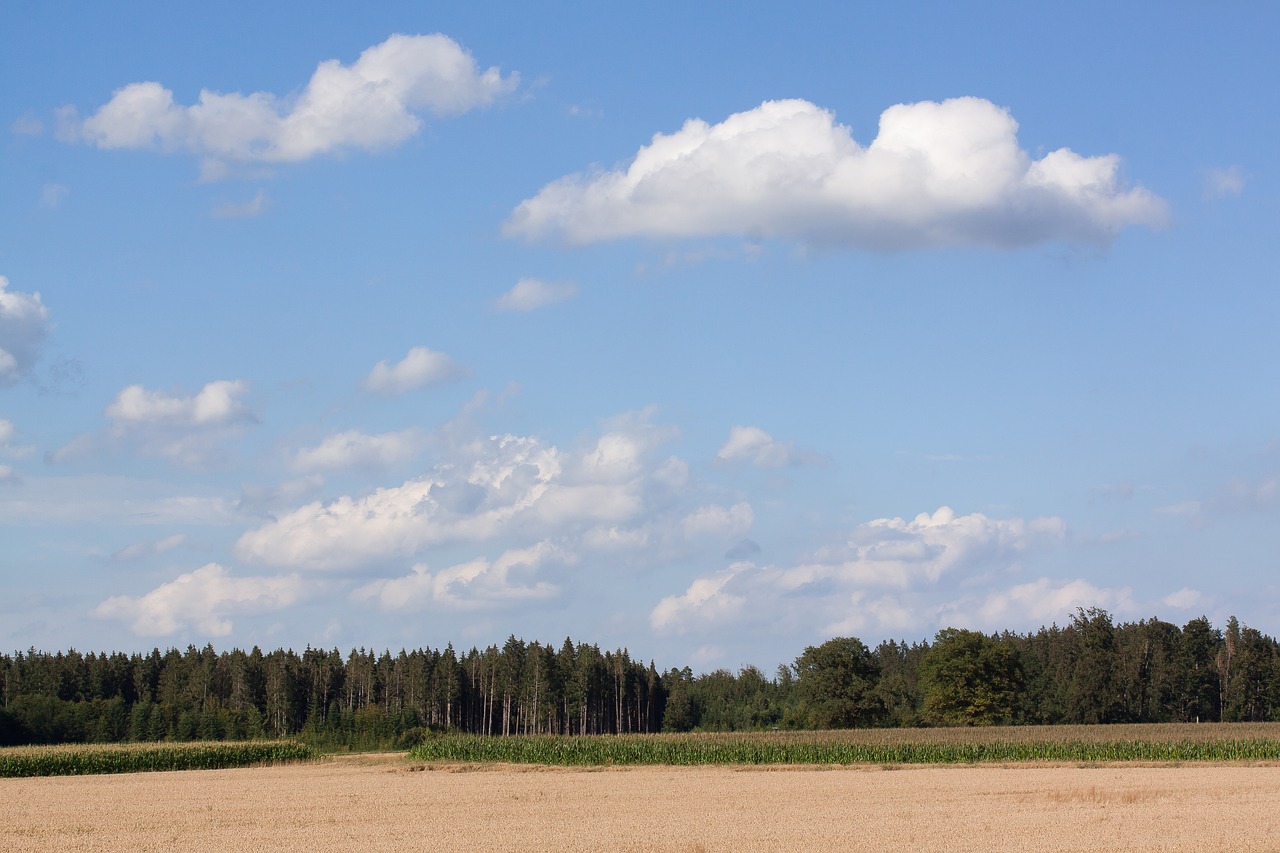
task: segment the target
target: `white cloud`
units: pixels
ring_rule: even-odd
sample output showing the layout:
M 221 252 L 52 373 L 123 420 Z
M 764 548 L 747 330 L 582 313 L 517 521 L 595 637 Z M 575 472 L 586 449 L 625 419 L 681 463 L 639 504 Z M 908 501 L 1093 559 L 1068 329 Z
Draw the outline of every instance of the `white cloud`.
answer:
M 689 537 L 704 536 L 720 538 L 740 538 L 749 531 L 754 521 L 754 513 L 749 503 L 742 502 L 730 507 L 712 505 L 701 507 L 686 516 L 680 524 L 685 535 Z
M 440 116 L 457 115 L 488 104 L 517 87 L 518 74 L 503 76 L 497 67 L 481 71 L 471 54 L 445 35 L 396 35 L 365 50 L 351 66 L 330 59 L 319 64 L 307 85 L 295 96 L 282 97 L 266 92 L 224 94 L 202 89 L 197 103 L 187 107 L 174 102 L 173 92 L 157 82 L 135 82 L 116 91 L 110 101 L 78 125 L 62 131 L 104 149 L 139 148 L 167 151 L 186 150 L 204 158 L 206 174 L 217 174 L 229 164 L 298 162 L 315 156 L 351 149 L 373 151 L 393 146 L 418 133 L 423 123 L 418 113 L 427 112 Z
M 1083 157 L 1063 147 L 1035 160 L 1016 141 L 1017 124 L 1007 111 L 981 98 L 966 98 L 892 106 L 881 114 L 878 136 L 864 149 L 829 111 L 803 100 L 769 101 L 714 125 L 692 118 L 676 133 L 655 135 L 625 169 L 571 175 L 549 184 L 514 210 L 504 229 L 508 235 L 585 244 L 632 236 L 675 238 L 721 234 L 790 238 L 808 244 L 891 250 L 954 245 L 1017 247 L 1052 240 L 1103 244 L 1130 225 L 1160 225 L 1167 219 L 1166 203 L 1144 188 L 1125 188 L 1118 179 L 1118 156 Z
M 476 607 L 523 601 L 548 599 L 558 595 L 559 589 L 549 582 L 527 579 L 542 565 L 550 561 L 572 561 L 572 557 L 545 540 L 529 548 L 508 550 L 492 561 L 480 558 L 431 573 L 425 565 L 416 565 L 410 575 L 392 579 L 381 579 L 356 589 L 351 597 L 358 601 L 374 601 L 385 611 L 419 610 L 431 604 L 449 607 Z
M 946 573 L 978 567 L 1005 569 L 1015 563 L 1019 555 L 1035 544 L 1060 542 L 1066 536 L 1066 524 L 1057 517 L 1031 519 L 992 519 L 978 512 L 959 517 L 945 505 L 932 514 L 922 512 L 909 522 L 901 518 L 881 518 L 859 525 L 842 546 L 820 550 L 813 562 L 784 571 L 780 579 L 785 587 L 794 589 L 827 580 L 871 586 L 909 587 L 921 581 L 936 582 Z
M 316 447 L 300 449 L 294 456 L 293 467 L 300 470 L 341 469 L 355 466 L 374 467 L 392 467 L 406 463 L 422 449 L 426 438 L 420 430 L 411 428 L 403 431 L 373 435 L 351 430 L 329 436 Z
M 379 394 L 394 395 L 464 377 L 469 373 L 466 369 L 456 364 L 448 355 L 422 347 L 413 347 L 404 359 L 392 366 L 385 360 L 378 362 L 363 382 L 365 389 Z
M 503 549 L 549 539 L 621 545 L 647 540 L 648 532 L 636 529 L 659 513 L 671 529 L 678 529 L 677 490 L 670 485 L 671 459 L 654 460 L 654 449 L 670 437 L 670 431 L 648 422 L 648 413 L 614 420 L 603 434 L 579 448 L 564 450 L 531 437 L 504 435 L 461 441 L 425 475 L 360 496 L 343 496 L 327 503 L 313 501 L 240 536 L 235 552 L 242 560 L 321 570 L 341 570 L 414 555 L 430 547 L 467 542 L 501 543 Z
M 736 564 L 711 576 L 695 579 L 682 595 L 664 597 L 650 613 L 650 625 L 657 632 L 683 633 L 723 622 L 740 614 L 748 601 L 745 597 L 725 590 L 730 581 L 740 572 L 751 567 L 750 564 Z
M 736 425 L 731 428 L 729 436 L 717 453 L 717 460 L 724 462 L 746 461 L 760 468 L 776 468 L 815 463 L 818 459 L 815 454 L 797 451 L 793 442 L 783 442 L 775 439 L 769 433 L 758 427 Z
M 15 135 L 35 137 L 43 134 L 44 130 L 44 124 L 37 116 L 28 113 L 21 116 L 14 120 L 10 126 L 10 131 Z
M 9 281 L 7 277 L 0 275 L 0 387 L 12 385 L 27 375 L 38 356 L 41 347 L 49 331 L 48 312 L 38 292 L 30 294 L 8 290 Z
M 1214 200 L 1241 195 L 1246 183 L 1246 175 L 1240 167 L 1235 165 L 1225 168 L 1213 168 L 1206 171 L 1204 180 L 1203 197 L 1207 200 Z
M 140 598 L 114 596 L 102 602 L 93 612 L 97 617 L 125 621 L 134 633 L 140 636 L 170 635 L 189 628 L 210 636 L 227 636 L 234 627 L 230 617 L 242 614 L 278 611 L 292 605 L 304 596 L 304 583 L 297 574 L 277 577 L 231 577 L 222 565 L 210 563 L 160 586 Z
M 249 409 L 238 399 L 248 391 L 248 383 L 241 380 L 219 380 L 208 383 L 194 396 L 176 396 L 134 385 L 125 387 L 103 413 L 118 426 L 155 425 L 188 427 L 195 426 L 212 426 L 246 420 L 252 417 Z
M 19 494 L 0 496 L 0 524 L 18 524 L 34 527 L 49 525 L 223 525 L 242 521 L 231 502 L 216 493 L 178 491 L 169 483 L 106 475 L 29 476 Z
M 1033 582 L 1014 586 L 1008 589 L 992 593 L 977 609 L 976 616 L 984 627 L 1003 626 L 1033 622 L 1039 624 L 1064 621 L 1079 608 L 1099 607 L 1107 610 L 1129 612 L 1136 610 L 1131 590 L 1099 587 L 1083 579 L 1077 579 L 1065 582 L 1055 582 L 1045 577 Z
M 43 208 L 52 210 L 60 207 L 63 201 L 69 196 L 70 192 L 69 188 L 60 184 L 54 183 L 46 183 L 42 187 L 40 204 Z
M 1161 603 L 1173 608 L 1185 610 L 1197 606 L 1203 599 L 1203 595 L 1198 591 L 1185 587 L 1172 593 L 1161 599 Z
M 184 534 L 175 534 L 158 540 L 133 543 L 120 549 L 113 555 L 113 559 L 120 561 L 127 561 L 149 556 L 162 554 L 187 544 L 189 538 Z
M 502 295 L 495 303 L 495 309 L 504 312 L 528 312 L 569 299 L 578 292 L 576 285 L 567 282 L 561 283 L 552 283 L 533 278 L 521 278 L 513 288 Z
M 256 421 L 253 413 L 241 399 L 250 387 L 244 380 L 219 380 L 208 383 L 194 395 L 158 391 L 134 385 L 123 388 L 103 412 L 112 425 L 105 433 L 84 434 L 46 455 L 47 461 L 57 464 L 124 450 L 146 456 L 158 456 L 189 468 L 202 468 L 225 462 L 227 443 L 244 434 L 246 426 Z
M 0 456 L 8 458 L 28 458 L 36 452 L 36 447 L 32 445 L 22 445 L 15 442 L 18 434 L 16 426 L 9 420 L 0 418 Z
M 975 599 L 972 590 L 991 586 L 1015 571 L 1021 559 L 1033 550 L 1054 547 L 1065 537 L 1065 525 L 1058 519 L 992 519 L 977 513 L 959 517 L 945 506 L 933 514 L 923 513 L 910 521 L 899 518 L 881 518 L 857 526 L 842 545 L 821 549 L 809 560 L 785 566 L 759 566 L 751 562 L 734 562 L 729 569 L 696 578 L 682 594 L 664 597 L 649 615 L 653 630 L 695 633 L 713 628 L 728 630 L 730 625 L 751 624 L 755 630 L 781 630 L 830 635 L 873 631 L 885 637 L 906 630 L 935 629 L 963 609 L 972 617 L 1002 608 L 1012 601 L 1027 603 L 1039 592 L 1045 607 L 1086 598 L 1086 590 L 1068 585 L 1066 594 L 1055 599 L 1037 586 L 1015 587 L 1003 598 Z
M 212 214 L 215 218 L 251 218 L 259 216 L 267 209 L 269 201 L 265 191 L 259 189 L 250 201 L 239 204 L 228 202 L 220 204 L 213 209 Z
M 314 499 L 325 486 L 325 478 L 316 472 L 308 475 L 270 486 L 255 484 L 246 484 L 242 486 L 241 497 L 237 508 L 249 513 L 272 516 Z

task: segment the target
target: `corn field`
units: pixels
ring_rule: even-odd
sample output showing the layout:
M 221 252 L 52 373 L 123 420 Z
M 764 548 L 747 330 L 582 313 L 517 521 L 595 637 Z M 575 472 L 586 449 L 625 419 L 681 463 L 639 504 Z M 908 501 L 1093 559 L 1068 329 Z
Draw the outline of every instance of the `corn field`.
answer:
M 433 737 L 411 751 L 410 758 L 421 761 L 499 762 L 573 766 L 637 765 L 896 764 L 954 764 L 992 762 L 1060 761 L 1074 762 L 1145 761 L 1168 762 L 1203 761 L 1280 761 L 1280 724 L 1158 725 L 854 730 L 850 731 L 552 737 L 542 736 L 493 738 L 466 735 Z
M 212 742 L 112 745 L 72 745 L 0 749 L 0 777 L 18 777 L 104 774 L 203 769 L 217 769 L 302 760 L 315 757 L 312 747 L 293 741 L 256 741 L 252 742 Z

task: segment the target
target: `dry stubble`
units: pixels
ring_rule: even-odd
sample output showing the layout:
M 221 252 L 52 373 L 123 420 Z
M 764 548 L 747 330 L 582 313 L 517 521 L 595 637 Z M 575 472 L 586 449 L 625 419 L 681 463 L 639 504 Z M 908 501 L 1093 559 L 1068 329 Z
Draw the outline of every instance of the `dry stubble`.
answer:
M 0 779 L 5 816 L 0 832 L 0 849 L 11 850 L 631 850 L 706 851 L 733 850 L 1022 851 L 1280 850 L 1280 767 L 1227 765 L 1056 767 L 1049 766 L 864 768 L 643 768 L 582 770 L 495 766 L 423 766 L 384 756 L 277 767 L 89 777 Z

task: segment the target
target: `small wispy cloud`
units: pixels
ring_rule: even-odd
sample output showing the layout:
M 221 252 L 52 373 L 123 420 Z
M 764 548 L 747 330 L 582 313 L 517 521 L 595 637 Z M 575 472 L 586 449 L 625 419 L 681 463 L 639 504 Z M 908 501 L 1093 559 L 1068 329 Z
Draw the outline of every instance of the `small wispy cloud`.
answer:
M 568 282 L 548 282 L 533 278 L 521 278 L 515 286 L 496 300 L 495 309 L 502 312 L 529 312 L 553 304 L 567 300 L 577 294 L 578 289 L 575 284 Z
M 42 187 L 40 205 L 43 208 L 51 210 L 59 208 L 64 200 L 70 195 L 70 189 L 63 185 L 55 183 L 47 183 Z
M 1248 178 L 1239 166 L 1233 165 L 1225 168 L 1213 168 L 1206 170 L 1203 189 L 1203 198 L 1208 201 L 1241 196 Z
M 216 218 L 251 218 L 261 215 L 269 205 L 269 199 L 263 190 L 259 189 L 253 198 L 247 202 L 238 204 L 231 202 L 226 202 L 216 205 L 211 214 Z
M 32 114 L 28 113 L 19 117 L 12 122 L 10 126 L 11 133 L 21 136 L 35 137 L 43 134 L 44 130 L 44 124 L 39 118 Z

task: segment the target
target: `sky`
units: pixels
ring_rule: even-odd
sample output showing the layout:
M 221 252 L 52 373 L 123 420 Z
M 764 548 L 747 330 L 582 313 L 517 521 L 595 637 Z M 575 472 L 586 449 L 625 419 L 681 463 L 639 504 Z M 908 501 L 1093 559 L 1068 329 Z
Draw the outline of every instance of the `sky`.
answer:
M 777 4 L 451 4 L 48 4 L 18 0 L 0 12 L 0 648 L 127 650 L 175 647 L 471 648 L 518 637 L 560 645 L 565 636 L 697 671 L 775 666 L 834 636 L 924 641 L 944 627 L 1030 631 L 1100 606 L 1118 621 L 1236 617 L 1271 634 L 1280 630 L 1280 302 L 1273 248 L 1280 243 L 1279 6 L 1261 3 L 1085 3 L 1029 10 L 1025 3 Z

